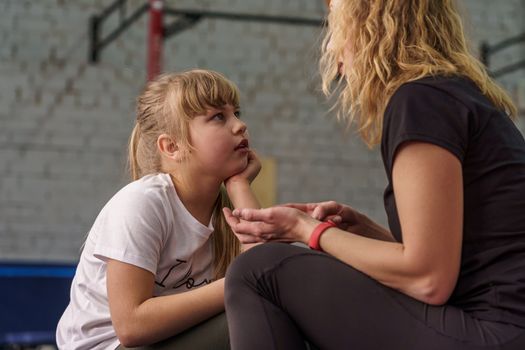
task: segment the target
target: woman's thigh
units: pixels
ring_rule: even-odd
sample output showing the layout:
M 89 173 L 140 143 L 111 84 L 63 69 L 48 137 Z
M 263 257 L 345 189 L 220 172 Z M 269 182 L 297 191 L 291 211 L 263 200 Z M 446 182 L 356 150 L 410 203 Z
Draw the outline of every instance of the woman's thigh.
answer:
M 235 288 L 253 291 L 253 300 L 260 298 L 261 302 L 253 302 L 254 309 L 250 317 L 272 317 L 276 310 L 268 311 L 270 303 L 287 315 L 300 333 L 321 349 L 344 349 L 348 348 L 365 349 L 475 349 L 480 348 L 489 349 L 493 346 L 499 349 L 525 349 L 525 331 L 512 326 L 477 320 L 457 308 L 450 306 L 430 306 L 385 286 L 329 255 L 286 244 L 272 243 L 253 248 L 236 259 L 227 274 L 227 300 L 235 297 Z M 271 332 L 278 333 L 274 326 Z M 257 310 L 255 305 L 263 305 Z
M 221 313 L 177 335 L 160 342 L 148 346 L 131 348 L 126 348 L 121 345 L 116 350 L 132 349 L 139 350 L 183 350 L 229 350 L 230 348 L 227 323 L 225 313 Z

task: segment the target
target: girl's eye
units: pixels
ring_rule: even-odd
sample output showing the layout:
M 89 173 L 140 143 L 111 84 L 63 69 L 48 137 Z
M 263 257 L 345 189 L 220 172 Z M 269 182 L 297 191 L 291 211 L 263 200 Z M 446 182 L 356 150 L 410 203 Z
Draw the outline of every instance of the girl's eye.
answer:
M 219 113 L 215 115 L 211 118 L 214 120 L 218 120 L 221 121 L 225 119 L 224 115 L 221 113 Z
M 235 113 L 234 111 L 234 115 L 238 118 L 242 117 L 241 116 L 241 112 L 240 111 L 236 111 Z

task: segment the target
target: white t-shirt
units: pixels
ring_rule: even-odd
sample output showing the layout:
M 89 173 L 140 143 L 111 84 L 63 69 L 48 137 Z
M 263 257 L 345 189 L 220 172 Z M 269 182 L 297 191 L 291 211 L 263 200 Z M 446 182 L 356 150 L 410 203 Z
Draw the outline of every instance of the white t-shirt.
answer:
M 60 349 L 115 349 L 119 344 L 110 316 L 106 286 L 106 262 L 108 258 L 135 265 L 149 271 L 155 275 L 155 283 L 154 296 L 180 293 L 210 283 L 213 277 L 211 235 L 213 228 L 211 224 L 204 226 L 191 215 L 180 200 L 168 174 L 160 173 L 146 176 L 129 184 L 114 195 L 101 211 L 89 233 L 72 284 L 69 304 L 59 322 L 56 335 L 57 343 Z

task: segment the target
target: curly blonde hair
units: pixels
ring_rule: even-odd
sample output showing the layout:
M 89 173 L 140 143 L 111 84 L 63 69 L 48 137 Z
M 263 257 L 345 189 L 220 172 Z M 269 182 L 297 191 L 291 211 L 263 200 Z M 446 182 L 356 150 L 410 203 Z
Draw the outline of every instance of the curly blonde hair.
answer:
M 162 134 L 168 134 L 177 139 L 182 149 L 188 152 L 192 148 L 189 136 L 189 123 L 191 119 L 198 115 L 204 114 L 210 107 L 219 108 L 227 104 L 239 108 L 239 92 L 235 84 L 219 73 L 209 70 L 196 69 L 183 72 L 164 74 L 149 82 L 137 100 L 135 125 L 131 134 L 128 147 L 128 164 L 131 177 L 134 181 L 148 174 L 163 172 L 168 173 L 173 169 L 163 169 L 157 146 L 157 139 Z M 240 252 L 240 244 L 227 223 L 222 212 L 223 207 L 233 207 L 223 186 L 220 191 L 214 207 L 213 224 L 214 228 L 213 243 L 215 278 L 224 277 L 227 268 L 230 263 Z
M 508 94 L 489 77 L 485 68 L 469 51 L 460 16 L 453 0 L 340 0 L 329 14 L 326 34 L 323 40 L 320 67 L 323 92 L 328 96 L 338 93 L 334 108 L 338 109 L 338 119 L 357 124 L 360 135 L 370 148 L 380 142 L 382 129 L 383 113 L 390 98 L 401 84 L 431 75 L 459 75 L 471 79 L 495 106 L 503 110 L 512 117 L 516 116 L 517 110 Z M 338 65 L 342 58 L 351 56 L 351 62 L 344 62 L 340 76 Z

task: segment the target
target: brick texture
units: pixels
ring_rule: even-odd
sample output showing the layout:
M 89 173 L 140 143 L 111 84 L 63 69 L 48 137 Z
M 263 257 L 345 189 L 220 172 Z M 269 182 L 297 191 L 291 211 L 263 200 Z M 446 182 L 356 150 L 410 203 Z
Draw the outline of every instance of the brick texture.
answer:
M 102 206 L 128 180 L 125 170 L 127 141 L 134 117 L 134 99 L 143 86 L 145 75 L 147 17 L 143 17 L 103 51 L 98 65 L 87 64 L 88 18 L 112 2 L 108 0 L 42 1 L 18 0 L 0 0 L 0 217 L 0 259 L 75 261 L 86 234 Z M 164 70 L 169 71 L 200 67 L 221 71 L 238 84 L 242 94 L 243 117 L 248 123 L 253 145 L 262 155 L 274 158 L 277 166 L 277 202 L 333 200 L 351 204 L 385 225 L 382 194 L 386 181 L 378 150 L 368 150 L 355 134 L 336 122 L 319 90 L 316 62 L 321 31 L 315 27 L 205 19 L 191 28 L 169 38 L 165 45 Z M 483 39 L 493 44 L 524 31 L 525 6 L 522 0 L 491 1 L 487 0 L 467 0 L 462 2 L 466 18 L 465 24 L 475 51 Z M 324 14 L 324 1 L 300 0 L 201 0 L 165 1 L 171 7 L 243 13 L 321 18 Z M 500 81 L 525 108 L 525 75 L 523 70 L 502 77 Z M 499 53 L 491 59 L 491 69 L 525 57 L 525 44 Z M 102 28 L 107 34 L 119 20 L 114 14 Z M 142 4 L 143 0 L 129 0 L 127 14 Z

